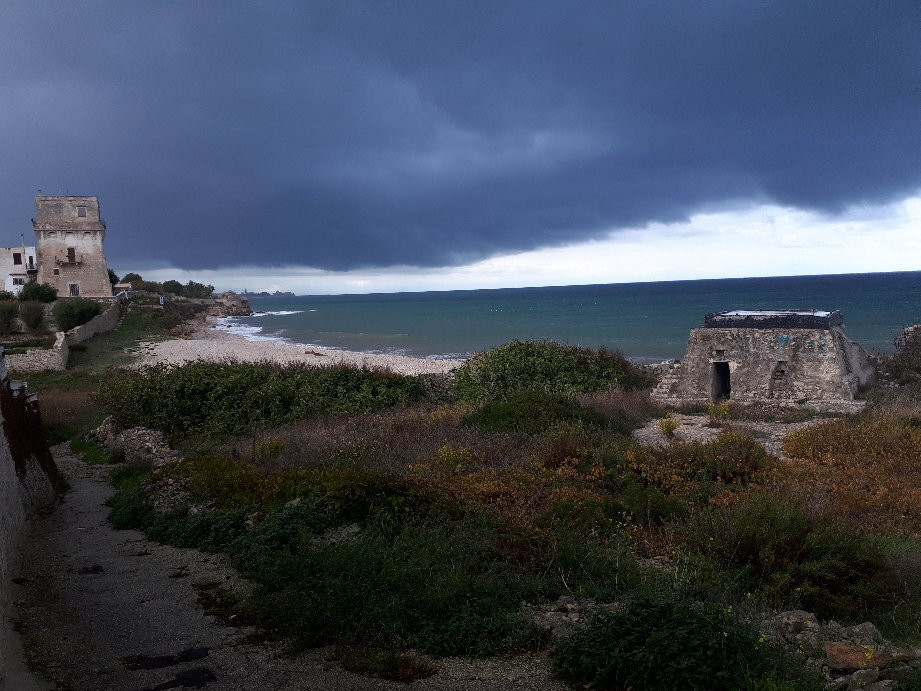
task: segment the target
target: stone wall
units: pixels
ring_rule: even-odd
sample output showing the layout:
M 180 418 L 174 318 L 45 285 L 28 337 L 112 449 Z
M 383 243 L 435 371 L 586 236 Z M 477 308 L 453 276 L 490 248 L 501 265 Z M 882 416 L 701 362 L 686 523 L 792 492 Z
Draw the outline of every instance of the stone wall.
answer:
M 6 355 L 6 364 L 9 369 L 21 373 L 29 373 L 45 371 L 62 371 L 66 369 L 69 357 L 69 350 L 66 335 L 62 332 L 57 332 L 55 343 L 51 349 L 34 349 L 21 354 Z
M 13 636 L 6 617 L 10 594 L 9 587 L 15 547 L 20 538 L 29 515 L 48 508 L 55 503 L 63 490 L 63 485 L 42 431 L 37 399 L 34 395 L 29 395 L 22 382 L 9 381 L 3 359 L 0 354 L 0 424 L 3 432 L 0 436 L 0 688 L 18 688 L 12 682 L 8 666 L 12 661 L 7 653 Z
M 724 367 L 728 372 L 730 392 L 728 399 L 735 402 L 772 402 L 790 404 L 800 401 L 852 401 L 860 385 L 866 383 L 873 374 L 862 347 L 847 339 L 842 327 L 825 329 L 698 328 L 691 331 L 685 358 L 665 376 L 653 394 L 658 400 L 679 404 L 697 404 L 719 399 L 720 387 L 715 380 L 717 368 Z
M 76 327 L 65 333 L 67 345 L 72 345 L 80 343 L 87 340 L 96 334 L 113 330 L 118 324 L 121 314 L 122 307 L 119 302 L 115 302 L 110 305 L 100 314 L 95 317 L 85 324 Z

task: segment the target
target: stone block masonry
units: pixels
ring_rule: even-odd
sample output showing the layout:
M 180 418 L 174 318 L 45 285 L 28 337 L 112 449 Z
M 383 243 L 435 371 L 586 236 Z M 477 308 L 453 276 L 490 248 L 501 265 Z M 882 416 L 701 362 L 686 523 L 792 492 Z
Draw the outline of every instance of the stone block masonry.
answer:
M 57 331 L 54 345 L 48 349 L 32 349 L 24 353 L 8 355 L 5 358 L 8 368 L 18 373 L 30 373 L 46 371 L 62 371 L 66 369 L 69 358 L 69 349 L 65 333 Z
M 0 422 L 2 429 L 0 436 L 0 688 L 18 688 L 10 668 L 13 633 L 8 622 L 7 615 L 10 597 L 10 570 L 13 564 L 13 552 L 24 530 L 26 519 L 32 514 L 53 506 L 63 491 L 63 485 L 53 458 L 43 435 L 37 398 L 29 394 L 22 382 L 9 381 L 3 358 L 0 354 Z
M 802 402 L 811 403 L 853 401 L 860 386 L 868 382 L 873 373 L 863 349 L 845 336 L 839 313 L 817 313 L 809 318 L 812 328 L 786 328 L 778 326 L 777 311 L 761 322 L 752 319 L 752 313 L 725 313 L 716 319 L 708 315 L 708 327 L 691 330 L 685 356 L 680 365 L 671 369 L 654 392 L 654 398 L 667 403 L 682 405 L 726 401 L 745 403 L 770 402 L 786 405 Z
M 114 330 L 118 325 L 122 309 L 121 303 L 116 302 L 111 304 L 101 313 L 85 324 L 74 328 L 67 332 L 57 332 L 54 346 L 49 349 L 35 349 L 19 354 L 7 355 L 6 359 L 8 368 L 19 373 L 31 373 L 45 371 L 62 371 L 66 369 L 69 359 L 69 347 L 87 340 L 96 334 Z
M 108 276 L 108 269 L 103 249 L 106 227 L 101 217 L 99 201 L 95 196 L 41 196 L 36 196 L 36 218 L 32 220 L 35 234 L 38 270 L 37 281 L 55 286 L 60 296 L 111 297 L 112 291 Z

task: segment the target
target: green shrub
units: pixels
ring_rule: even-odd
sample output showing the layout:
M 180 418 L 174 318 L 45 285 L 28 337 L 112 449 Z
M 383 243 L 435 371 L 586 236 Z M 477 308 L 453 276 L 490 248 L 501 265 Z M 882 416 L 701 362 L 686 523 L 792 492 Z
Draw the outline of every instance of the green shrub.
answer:
M 846 534 L 841 530 L 816 521 L 800 507 L 780 497 L 759 493 L 728 507 L 716 508 L 702 515 L 696 526 L 694 537 L 700 550 L 726 567 L 738 569 L 738 581 L 747 591 L 756 592 L 777 607 L 807 609 L 823 619 L 830 618 L 852 620 L 864 617 L 873 609 L 894 604 L 904 593 L 896 572 L 891 569 L 878 545 L 870 539 Z
M 608 419 L 594 408 L 589 408 L 563 396 L 537 391 L 525 391 L 511 394 L 507 400 L 487 402 L 478 409 L 462 418 L 465 424 L 492 431 L 513 431 L 531 433 L 540 433 L 551 427 L 554 423 L 565 421 L 579 424 L 589 427 L 607 427 Z
M 19 295 L 19 299 L 24 302 L 33 301 L 48 303 L 54 302 L 57 298 L 57 289 L 46 283 L 26 283 L 23 287 Z
M 491 655 L 524 646 L 533 633 L 519 610 L 521 601 L 539 594 L 541 582 L 507 559 L 495 548 L 494 537 L 472 522 L 453 525 L 375 522 L 367 525 L 357 537 L 341 543 L 314 544 L 302 534 L 277 546 L 265 538 L 278 530 L 271 520 L 250 531 L 234 550 L 234 562 L 243 575 L 261 585 L 253 604 L 261 619 L 308 646 L 336 643 L 394 647 L 411 647 L 433 655 Z
M 658 426 L 660 430 L 666 437 L 670 438 L 674 437 L 676 431 L 681 425 L 681 421 L 669 414 L 665 414 L 667 415 L 658 421 Z
M 68 331 L 89 321 L 94 317 L 101 313 L 101 305 L 97 302 L 82 298 L 67 298 L 56 302 L 53 308 L 53 314 L 60 331 Z
M 880 364 L 880 369 L 892 380 L 904 385 L 921 382 L 921 329 L 912 329 L 902 334 L 896 341 L 896 350 L 891 356 L 883 358 Z
M 16 300 L 18 297 L 11 292 L 4 290 L 0 290 L 0 301 L 9 301 Z
M 618 387 L 626 389 L 650 387 L 652 380 L 641 372 L 620 354 L 613 351 L 588 349 L 549 342 L 514 341 L 497 348 L 477 354 L 458 369 L 453 383 L 460 399 L 466 402 L 481 402 L 491 400 L 502 400 L 517 392 L 533 390 L 568 395 L 608 390 Z
M 168 280 L 163 282 L 162 287 L 165 292 L 171 294 L 179 296 L 183 295 L 183 287 L 181 283 L 175 280 Z
M 45 315 L 44 306 L 41 302 L 35 301 L 25 301 L 20 303 L 19 316 L 28 329 L 33 332 L 39 331 L 44 322 Z
M 279 425 L 294 420 L 327 415 L 355 414 L 422 401 L 425 393 L 422 383 L 416 378 L 380 371 L 347 367 L 318 367 L 301 364 L 280 365 L 269 363 L 227 363 L 198 361 L 177 367 L 155 366 L 132 372 L 113 374 L 99 385 L 98 400 L 124 426 L 144 426 L 161 430 L 175 440 L 194 435 L 234 436 L 246 434 L 262 426 Z
M 0 333 L 7 334 L 12 333 L 16 327 L 16 320 L 19 312 L 17 303 L 10 301 L 0 301 Z
M 798 689 L 823 689 L 820 677 L 794 668 L 775 652 L 759 644 L 757 634 L 741 624 L 725 611 L 711 606 L 648 598 L 638 600 L 621 611 L 598 614 L 589 625 L 561 643 L 554 658 L 554 674 L 575 688 L 664 690 L 757 688 L 766 682 L 793 682 Z

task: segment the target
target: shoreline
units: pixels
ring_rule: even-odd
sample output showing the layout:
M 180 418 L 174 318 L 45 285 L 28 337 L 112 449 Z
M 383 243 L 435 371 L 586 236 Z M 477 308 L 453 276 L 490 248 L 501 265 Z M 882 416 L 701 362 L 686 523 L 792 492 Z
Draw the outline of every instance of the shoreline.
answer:
M 181 364 L 198 360 L 216 361 L 229 359 L 245 362 L 270 361 L 283 364 L 300 363 L 323 366 L 347 365 L 372 368 L 383 368 L 407 375 L 448 373 L 463 364 L 463 359 L 431 359 L 392 354 L 376 354 L 295 344 L 272 340 L 252 340 L 243 335 L 216 328 L 217 318 L 208 316 L 203 323 L 198 323 L 191 334 L 162 341 L 146 341 L 139 344 L 138 350 L 141 357 L 136 367 L 157 364 Z

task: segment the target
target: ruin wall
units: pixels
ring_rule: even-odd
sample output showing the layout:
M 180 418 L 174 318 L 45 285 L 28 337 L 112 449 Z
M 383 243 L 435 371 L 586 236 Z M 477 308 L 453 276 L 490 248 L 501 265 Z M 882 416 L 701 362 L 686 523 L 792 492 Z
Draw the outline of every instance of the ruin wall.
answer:
M 729 400 L 735 402 L 773 402 L 784 404 L 806 401 L 852 401 L 860 385 L 869 381 L 872 374 L 862 347 L 848 340 L 842 328 L 836 326 L 829 329 L 698 328 L 691 331 L 684 359 L 655 392 L 655 397 L 666 402 L 681 404 L 699 404 L 714 400 L 714 363 L 727 363 L 731 390 Z
M 69 358 L 69 350 L 66 335 L 62 332 L 57 332 L 54 345 L 48 349 L 33 349 L 21 354 L 5 355 L 6 365 L 9 369 L 19 373 L 31 373 L 45 371 L 62 371 L 66 369 Z

